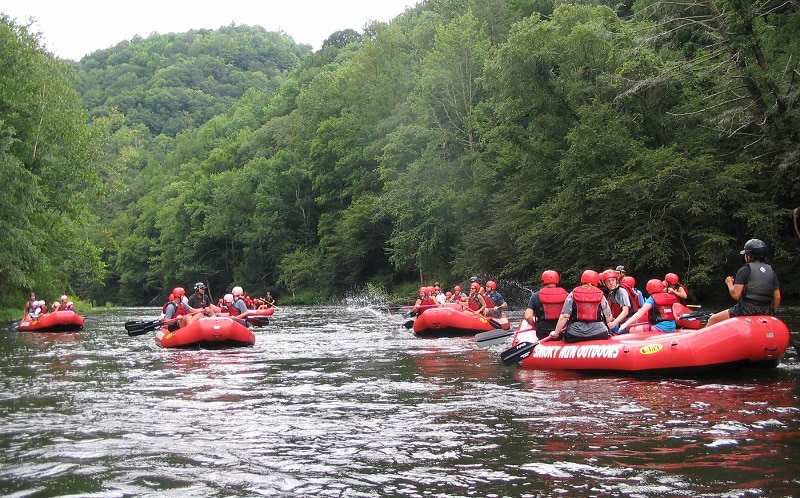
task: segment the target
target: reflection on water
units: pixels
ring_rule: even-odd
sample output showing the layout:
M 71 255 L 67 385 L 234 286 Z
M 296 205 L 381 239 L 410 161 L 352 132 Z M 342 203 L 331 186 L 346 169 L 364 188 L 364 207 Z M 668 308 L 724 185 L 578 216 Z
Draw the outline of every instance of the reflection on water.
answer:
M 94 495 L 101 496 L 297 496 L 584 496 L 793 496 L 800 487 L 800 424 L 797 377 L 800 372 L 794 350 L 776 371 L 750 371 L 697 379 L 590 377 L 572 373 L 529 371 L 503 367 L 496 357 L 503 346 L 480 350 L 470 338 L 418 339 L 401 325 L 405 319 L 367 307 L 282 307 L 268 326 L 258 329 L 254 347 L 216 351 L 159 349 L 150 335 L 127 337 L 123 322 L 157 315 L 157 309 L 136 309 L 100 314 L 87 321 L 85 330 L 76 334 L 5 333 L 0 339 L 3 388 L 0 397 L 2 456 L 0 492 L 20 496 Z M 800 329 L 800 309 L 789 308 L 787 322 L 792 330 Z

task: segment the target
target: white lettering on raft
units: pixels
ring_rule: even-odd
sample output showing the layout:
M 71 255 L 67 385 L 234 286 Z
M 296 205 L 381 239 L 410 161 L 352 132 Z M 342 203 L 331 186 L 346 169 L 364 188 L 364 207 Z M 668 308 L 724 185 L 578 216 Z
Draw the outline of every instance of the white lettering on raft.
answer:
M 540 345 L 534 351 L 534 358 L 559 358 L 566 359 L 579 358 L 584 359 L 603 358 L 614 359 L 618 357 L 621 350 L 622 345 L 578 345 L 548 346 Z

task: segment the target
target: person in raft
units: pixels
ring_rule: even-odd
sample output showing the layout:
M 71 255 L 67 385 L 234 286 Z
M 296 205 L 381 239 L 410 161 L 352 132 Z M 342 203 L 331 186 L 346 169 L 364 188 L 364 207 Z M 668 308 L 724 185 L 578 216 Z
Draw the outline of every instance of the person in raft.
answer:
M 739 302 L 729 309 L 721 311 L 712 315 L 707 322 L 706 327 L 732 317 L 764 315 L 773 315 L 777 313 L 781 300 L 778 277 L 766 260 L 767 245 L 761 239 L 751 239 L 745 243 L 744 247 L 740 254 L 744 256 L 745 264 L 737 272 L 735 277 L 731 276 L 726 277 L 725 282 L 731 297 Z
M 666 292 L 675 295 L 680 301 L 682 304 L 688 297 L 688 293 L 686 287 L 680 283 L 679 276 L 674 273 L 666 273 L 664 280 L 666 283 Z
M 527 307 L 525 311 L 524 318 L 530 325 L 536 329 L 537 338 L 542 339 L 546 337 L 554 330 L 565 301 L 568 295 L 567 291 L 558 285 L 560 281 L 560 275 L 555 270 L 545 270 L 541 276 L 542 288 L 531 295 Z
M 491 280 L 486 282 L 486 291 L 484 298 L 486 305 L 483 314 L 490 317 L 501 317 L 504 309 L 507 309 L 508 305 L 505 299 L 499 291 L 497 291 L 497 283 Z
M 663 282 L 658 279 L 652 279 L 647 282 L 645 291 L 650 295 L 645 301 L 644 305 L 620 326 L 620 334 L 654 331 L 669 333 L 676 331 L 676 323 L 672 305 L 676 303 L 680 302 L 677 296 L 666 291 L 663 286 Z M 647 315 L 648 323 L 639 323 L 639 319 Z
M 203 317 L 204 310 L 210 317 L 210 311 L 193 308 L 182 302 L 182 298 L 185 297 L 185 289 L 181 287 L 175 287 L 172 292 L 172 300 L 167 305 L 164 311 L 164 321 L 175 320 L 167 326 L 168 330 L 173 331 L 186 326 Z
M 563 333 L 565 342 L 578 342 L 603 339 L 609 338 L 609 325 L 613 319 L 608 301 L 599 287 L 600 279 L 599 274 L 593 270 L 585 270 L 581 277 L 581 284 L 568 294 L 554 331 L 548 335 L 556 339 Z
M 211 306 L 211 299 L 206 294 L 206 287 L 203 282 L 197 282 L 194 287 L 194 294 L 188 298 L 188 306 L 198 309 L 203 308 L 207 308 Z
M 24 304 L 23 309 L 23 314 L 22 318 L 24 319 L 28 317 L 29 313 L 32 312 L 35 307 L 38 307 L 38 301 L 34 292 L 30 292 L 29 296 L 29 300 Z
M 486 302 L 481 292 L 483 288 L 478 281 L 471 283 L 470 289 L 470 293 L 467 297 L 462 306 L 467 307 L 463 311 L 468 311 L 480 316 L 486 308 Z
M 617 333 L 619 329 L 619 325 L 632 313 L 633 307 L 630 294 L 623 288 L 619 284 L 619 271 L 612 269 L 608 269 L 602 273 L 600 277 L 607 292 L 606 297 L 609 303 L 613 319 L 608 325 L 612 333 Z
M 247 324 L 246 319 L 249 312 L 249 309 L 244 298 L 244 293 L 243 288 L 239 286 L 232 287 L 231 293 L 234 300 L 228 305 L 230 317 L 245 325 Z

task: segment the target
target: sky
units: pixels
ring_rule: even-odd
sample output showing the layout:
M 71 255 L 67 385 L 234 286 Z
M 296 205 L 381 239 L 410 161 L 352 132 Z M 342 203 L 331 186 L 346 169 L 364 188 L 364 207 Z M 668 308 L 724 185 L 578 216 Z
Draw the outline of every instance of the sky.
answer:
M 280 31 L 290 36 L 298 43 L 311 45 L 314 50 L 320 49 L 323 41 L 335 31 L 350 29 L 362 32 L 364 24 L 371 20 L 387 22 L 422 0 L 159 0 L 138 0 L 124 1 L 100 0 L 0 0 L 0 11 L 18 24 L 27 25 L 29 17 L 35 20 L 29 32 L 41 32 L 41 41 L 47 50 L 60 58 L 77 60 L 94 51 L 108 48 L 137 35 L 145 38 L 151 34 L 181 33 L 193 29 L 214 29 L 232 24 L 253 26 L 258 25 L 270 31 Z

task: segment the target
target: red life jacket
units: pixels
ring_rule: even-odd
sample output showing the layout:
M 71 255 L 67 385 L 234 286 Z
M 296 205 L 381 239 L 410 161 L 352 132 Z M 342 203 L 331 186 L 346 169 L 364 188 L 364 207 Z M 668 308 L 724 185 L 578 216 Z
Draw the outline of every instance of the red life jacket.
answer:
M 600 305 L 604 296 L 603 292 L 597 288 L 590 289 L 580 286 L 573 289 L 572 294 L 574 303 L 573 308 L 573 313 L 570 320 L 585 322 L 600 322 L 604 321 L 600 311 Z
M 468 299 L 468 308 L 472 311 L 476 311 L 480 309 L 481 308 L 481 304 L 477 297 L 478 296 L 469 296 Z
M 652 294 L 651 296 L 656 306 L 650 310 L 650 319 L 651 323 L 658 323 L 664 321 L 668 321 L 675 320 L 675 316 L 672 307 L 673 304 L 680 302 L 680 299 L 675 295 L 665 292 L 660 292 Z
M 629 285 L 620 283 L 619 286 L 627 292 L 631 305 L 630 315 L 636 312 L 640 308 L 639 303 L 639 298 L 636 292 Z
M 435 299 L 429 296 L 425 296 L 421 301 L 421 305 L 426 306 L 434 306 L 438 304 Z
M 567 291 L 561 287 L 543 287 L 538 293 L 539 300 L 541 303 L 544 316 L 539 318 L 547 320 L 557 320 L 560 316 L 563 305 L 568 295 Z

